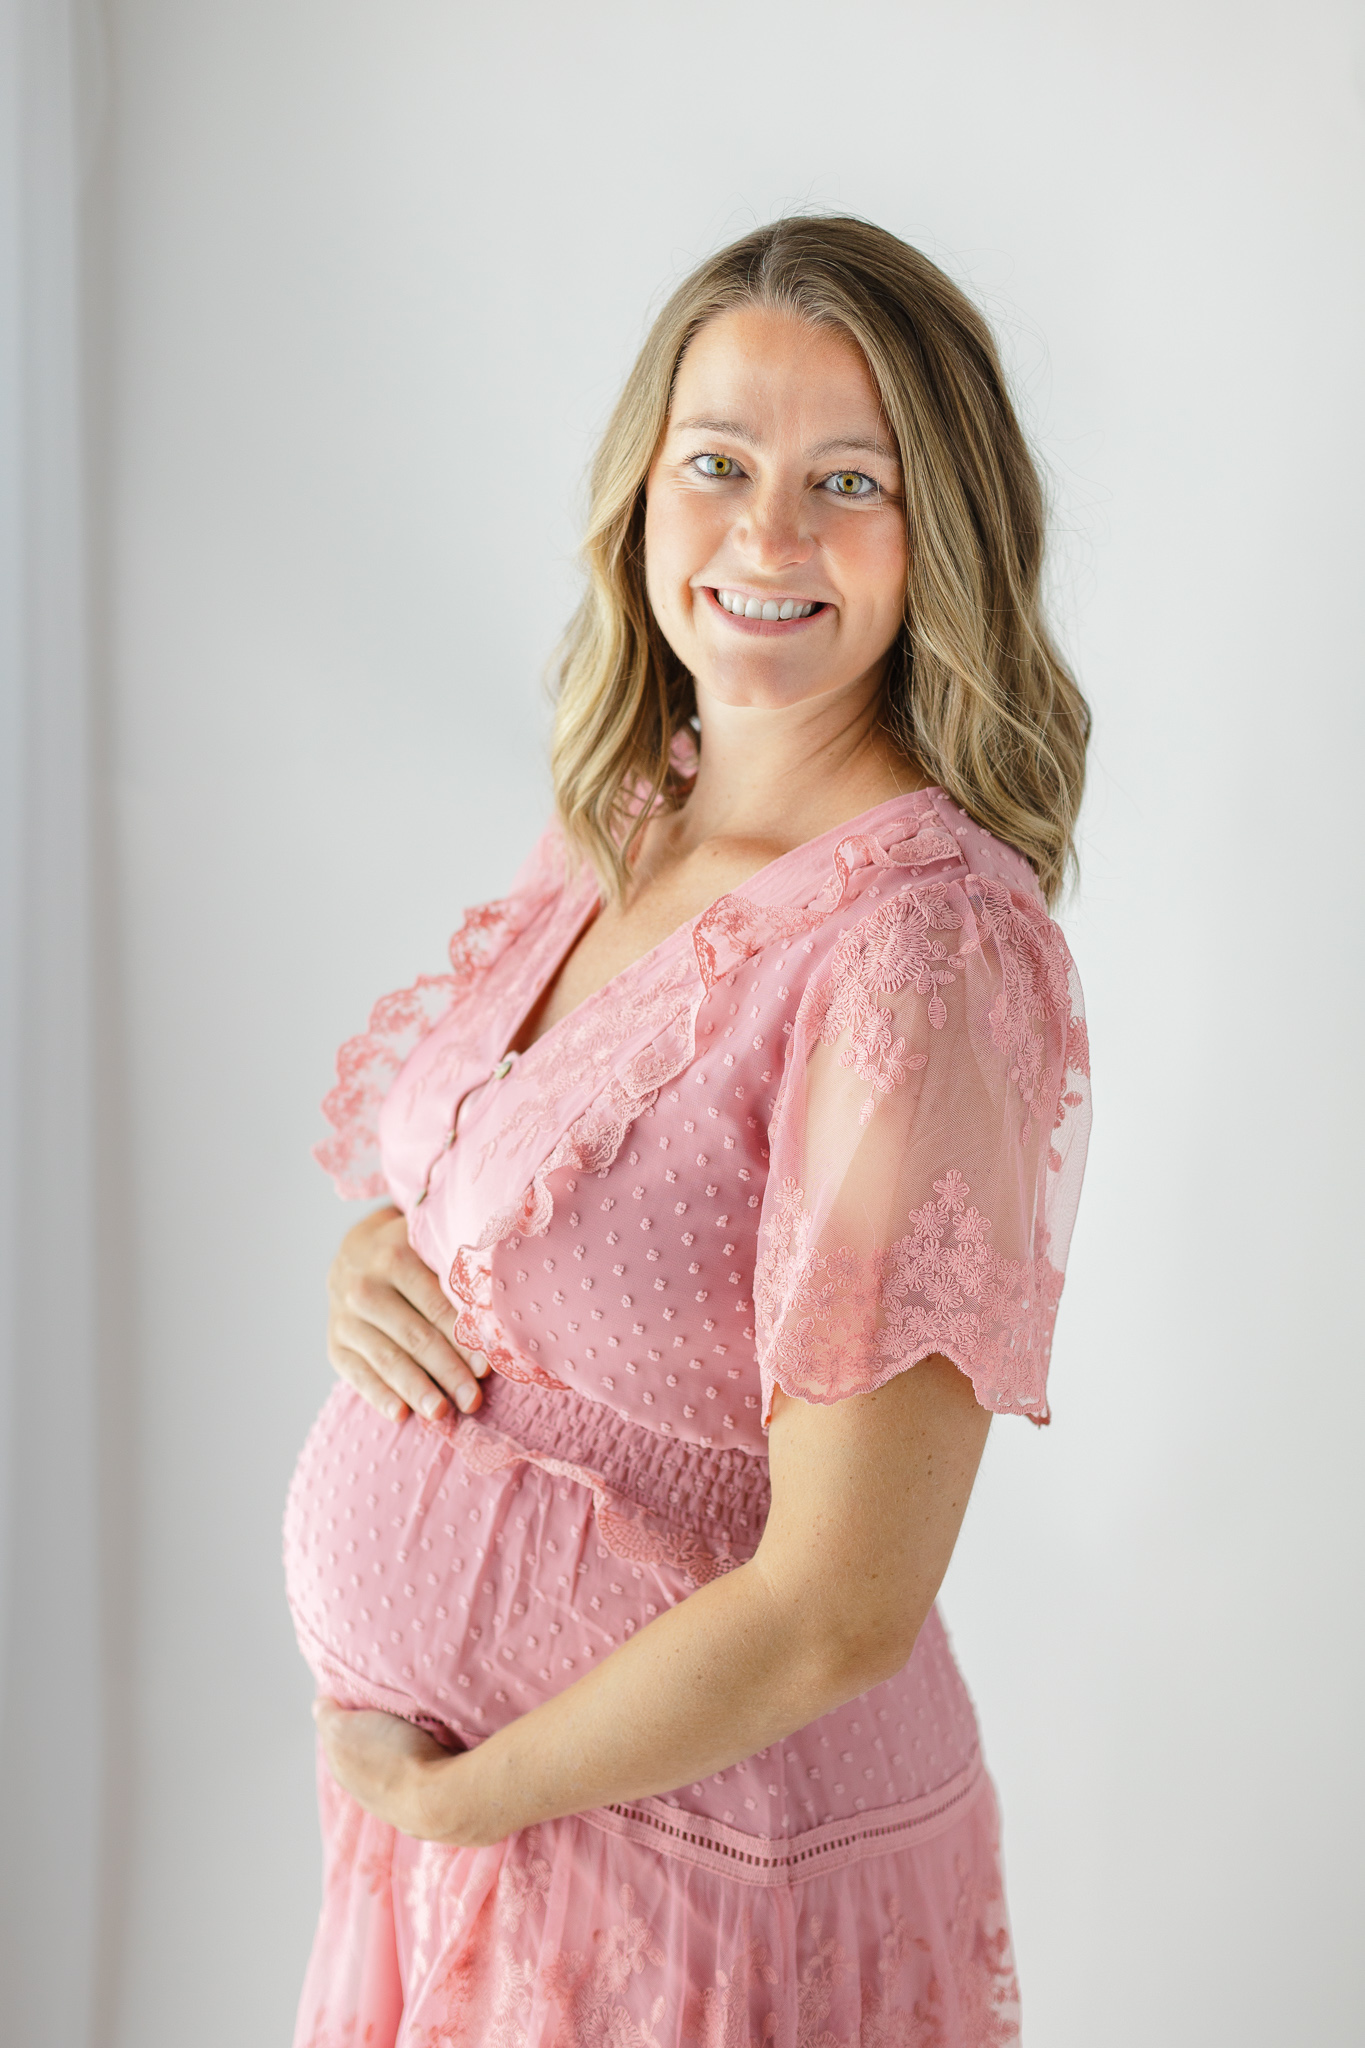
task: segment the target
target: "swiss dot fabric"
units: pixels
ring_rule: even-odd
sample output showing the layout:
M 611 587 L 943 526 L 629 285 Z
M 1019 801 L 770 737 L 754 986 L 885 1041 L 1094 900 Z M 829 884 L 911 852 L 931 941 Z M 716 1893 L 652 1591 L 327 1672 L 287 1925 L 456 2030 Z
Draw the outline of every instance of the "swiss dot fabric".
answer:
M 332 1395 L 300 1459 L 285 1520 L 288 1585 L 301 1643 L 323 1687 L 350 1703 L 383 1706 L 470 1745 L 561 1688 L 694 1587 L 754 1555 L 768 1507 L 766 1428 L 775 1389 L 822 1404 L 877 1385 L 934 1352 L 954 1360 L 988 1408 L 1046 1420 L 1046 1367 L 1084 1156 L 1089 1068 L 1075 969 L 1026 864 L 933 789 L 883 805 L 761 870 L 509 1061 L 505 1050 L 599 904 L 594 882 L 547 832 L 506 899 L 471 912 L 452 945 L 451 970 L 380 1002 L 367 1033 L 342 1049 L 323 1159 L 346 1194 L 390 1193 L 458 1310 L 461 1339 L 495 1366 L 480 1412 L 455 1424 L 385 1423 L 344 1388 Z M 298 2042 L 497 2040 L 543 2043 L 890 2042 L 893 2013 L 919 2015 L 906 2039 L 942 2047 L 1015 2038 L 1015 1994 L 990 1798 L 972 1709 L 935 1612 L 901 1674 L 769 1751 L 665 1797 L 546 1824 L 491 1851 L 430 1851 L 378 1829 L 324 1784 L 327 1892 Z

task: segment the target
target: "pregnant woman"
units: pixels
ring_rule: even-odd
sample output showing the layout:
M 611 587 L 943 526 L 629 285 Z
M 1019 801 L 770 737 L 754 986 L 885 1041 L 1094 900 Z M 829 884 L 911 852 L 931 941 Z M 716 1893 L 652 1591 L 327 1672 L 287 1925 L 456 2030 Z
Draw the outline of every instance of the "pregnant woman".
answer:
M 664 307 L 627 382 L 594 466 L 586 596 L 566 645 L 554 746 L 557 816 L 503 899 L 467 913 L 444 973 L 384 999 L 341 1055 L 324 1160 L 345 1195 L 387 1198 L 346 1237 L 332 1276 L 331 1356 L 341 1376 L 302 1453 L 286 1511 L 288 1594 L 317 1686 L 326 1894 L 298 2022 L 297 2048 L 769 2048 L 981 2048 L 1018 2039 L 1018 1996 L 1000 1874 L 996 1809 L 972 1707 L 934 1607 L 994 1413 L 1047 1421 L 1046 1372 L 1088 1131 L 1087 1044 L 1069 951 L 1048 912 L 1070 860 L 1089 717 L 1040 617 L 1041 496 L 986 326 L 954 286 L 918 252 L 858 220 L 793 218 L 751 234 L 699 268 Z

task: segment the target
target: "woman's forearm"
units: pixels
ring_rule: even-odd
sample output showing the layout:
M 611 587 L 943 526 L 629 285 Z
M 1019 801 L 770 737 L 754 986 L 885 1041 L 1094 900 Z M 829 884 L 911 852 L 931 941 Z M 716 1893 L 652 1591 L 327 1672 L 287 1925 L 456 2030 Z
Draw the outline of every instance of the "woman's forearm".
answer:
M 822 1638 L 752 1562 L 703 1587 L 613 1651 L 599 1667 L 463 1756 L 433 1766 L 428 1786 L 429 1811 L 422 1832 L 472 1844 L 495 1841 L 533 1823 L 612 1803 L 663 1793 L 729 1767 L 846 1701 L 890 1673 Z

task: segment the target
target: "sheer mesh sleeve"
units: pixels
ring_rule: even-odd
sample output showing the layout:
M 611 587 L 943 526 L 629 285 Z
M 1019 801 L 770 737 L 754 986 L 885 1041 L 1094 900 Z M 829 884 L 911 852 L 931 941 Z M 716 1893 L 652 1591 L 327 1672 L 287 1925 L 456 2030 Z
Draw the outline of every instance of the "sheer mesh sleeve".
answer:
M 1088 1053 L 1077 978 L 1063 936 L 1035 900 L 999 882 L 971 875 L 959 882 L 904 886 L 844 931 L 808 985 L 799 1009 L 770 1133 L 770 1171 L 761 1224 L 755 1290 L 764 1425 L 770 1420 L 773 1387 L 823 1404 L 878 1386 L 928 1354 L 944 1354 L 969 1376 L 983 1406 L 1047 1421 L 1046 1369 L 1089 1131 Z

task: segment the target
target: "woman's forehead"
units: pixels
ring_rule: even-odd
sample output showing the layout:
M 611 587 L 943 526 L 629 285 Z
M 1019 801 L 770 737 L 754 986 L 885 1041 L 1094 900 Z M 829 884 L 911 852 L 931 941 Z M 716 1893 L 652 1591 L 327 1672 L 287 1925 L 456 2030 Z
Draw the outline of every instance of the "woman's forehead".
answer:
M 776 438 L 796 440 L 809 455 L 846 450 L 895 454 L 895 444 L 865 357 L 846 330 L 773 308 L 748 306 L 715 316 L 693 338 L 679 365 L 669 419 L 670 431 L 712 433 L 757 444 Z

